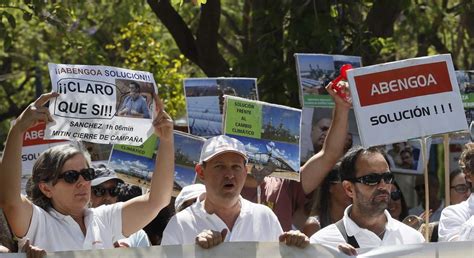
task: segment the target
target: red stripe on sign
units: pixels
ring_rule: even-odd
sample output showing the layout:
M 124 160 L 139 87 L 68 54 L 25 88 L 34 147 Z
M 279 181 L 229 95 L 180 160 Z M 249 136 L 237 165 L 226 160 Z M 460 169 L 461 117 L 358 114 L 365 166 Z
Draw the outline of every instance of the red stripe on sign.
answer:
M 64 140 L 45 140 L 44 137 L 44 132 L 46 124 L 42 122 L 30 128 L 24 133 L 23 144 L 23 146 L 28 146 L 44 144 L 66 141 Z
M 452 87 L 446 62 L 436 62 L 438 63 L 423 64 L 380 72 L 356 76 L 354 78 L 360 101 L 361 106 L 366 106 L 426 95 L 452 91 Z

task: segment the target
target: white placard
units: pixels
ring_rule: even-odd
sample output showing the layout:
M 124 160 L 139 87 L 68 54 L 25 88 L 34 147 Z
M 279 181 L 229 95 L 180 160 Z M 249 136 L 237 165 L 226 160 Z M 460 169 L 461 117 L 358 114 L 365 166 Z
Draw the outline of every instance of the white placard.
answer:
M 467 124 L 452 62 L 450 55 L 437 55 L 394 62 L 354 69 L 347 72 L 349 82 L 362 145 L 371 146 L 400 142 L 409 139 L 432 135 L 467 130 Z
M 152 133 L 152 118 L 155 111 L 155 104 L 157 100 L 157 88 L 152 74 L 148 72 L 130 70 L 115 67 L 57 64 L 49 63 L 49 68 L 53 91 L 59 92 L 60 96 L 51 101 L 49 108 L 55 122 L 47 124 L 45 139 L 78 139 L 95 143 L 112 144 L 142 145 Z

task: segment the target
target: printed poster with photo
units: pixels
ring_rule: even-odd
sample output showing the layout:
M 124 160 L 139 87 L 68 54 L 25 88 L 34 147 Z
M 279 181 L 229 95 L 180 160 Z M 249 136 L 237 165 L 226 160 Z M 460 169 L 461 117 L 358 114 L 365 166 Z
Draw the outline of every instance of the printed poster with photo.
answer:
M 301 142 L 300 147 L 301 165 L 305 163 L 311 157 L 322 149 L 325 140 L 332 121 L 333 108 L 308 108 L 304 107 L 302 110 L 301 118 Z M 359 133 L 358 130 L 354 110 L 351 108 L 349 115 L 349 129 L 346 138 L 346 144 L 344 148 L 344 153 L 353 146 L 360 145 Z
M 461 70 L 459 71 L 455 71 L 456 76 L 459 87 L 466 117 L 467 123 L 470 125 L 472 121 L 474 121 L 474 70 L 465 71 L 467 70 Z
M 186 97 L 186 105 L 188 118 L 189 130 L 191 134 L 199 136 L 210 137 L 222 134 L 222 119 L 224 100 L 224 95 L 236 96 L 248 99 L 258 100 L 258 95 L 256 78 L 189 78 L 184 80 L 184 86 Z
M 341 66 L 345 64 L 351 64 L 354 69 L 362 66 L 361 57 L 355 56 L 334 55 L 320 54 L 308 54 L 298 53 L 295 54 L 297 71 L 300 88 L 300 102 L 302 107 L 333 107 L 334 103 L 331 97 L 326 91 L 325 86 L 339 75 Z
M 45 139 L 55 139 L 80 140 L 104 144 L 124 144 L 137 146 L 143 144 L 152 134 L 152 118 L 155 112 L 155 104 L 157 100 L 157 88 L 152 73 L 106 66 L 55 64 L 49 63 L 49 68 L 53 91 L 60 93 L 58 97 L 50 101 L 49 108 L 55 122 L 47 123 Z
M 401 142 L 385 145 L 385 149 L 390 167 L 391 171 L 401 173 L 415 175 L 423 175 L 423 165 L 421 149 L 421 140 L 411 140 L 409 141 Z M 429 150 L 431 141 L 429 140 L 427 144 L 427 150 Z
M 299 145 L 300 141 L 300 130 L 301 110 L 288 107 L 258 101 L 254 101 L 231 96 L 225 97 L 225 110 L 224 133 L 229 136 L 240 140 L 245 146 L 249 158 L 248 171 L 252 174 L 261 173 L 264 171 L 273 173 L 267 175 L 299 181 L 300 177 L 299 169 L 300 165 Z
M 114 145 L 109 161 L 109 165 L 117 174 L 117 175 L 127 183 L 149 188 L 155 165 L 155 161 L 159 144 L 159 140 L 153 135 L 142 146 L 120 145 Z M 177 195 L 183 187 L 194 183 L 196 175 L 193 167 L 198 163 L 201 150 L 205 139 L 203 138 L 180 132 L 174 130 L 175 162 L 175 170 L 174 195 Z

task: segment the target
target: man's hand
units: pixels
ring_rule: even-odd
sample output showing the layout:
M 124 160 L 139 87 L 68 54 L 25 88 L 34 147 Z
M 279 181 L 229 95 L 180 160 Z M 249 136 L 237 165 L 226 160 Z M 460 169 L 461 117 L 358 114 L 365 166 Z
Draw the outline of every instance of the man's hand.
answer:
M 305 248 L 309 243 L 309 238 L 304 234 L 298 230 L 290 230 L 292 231 L 285 232 L 279 237 L 279 241 L 282 242 L 286 243 L 286 245 L 291 246 L 295 246 L 301 248 Z
M 45 250 L 42 249 L 35 246 L 30 245 L 30 241 L 28 239 L 22 249 L 22 252 L 25 253 L 27 258 L 39 258 L 43 257 L 47 254 Z
M 205 230 L 196 236 L 196 244 L 205 249 L 208 249 L 218 245 L 224 241 L 227 234 L 227 229 L 223 229 L 221 232 L 210 230 Z
M 125 242 L 117 241 L 115 242 L 114 243 L 114 248 L 130 248 L 129 244 Z
M 357 252 L 355 248 L 351 245 L 347 243 L 342 243 L 344 244 L 339 244 L 338 247 L 339 251 L 340 251 L 349 256 L 357 256 Z

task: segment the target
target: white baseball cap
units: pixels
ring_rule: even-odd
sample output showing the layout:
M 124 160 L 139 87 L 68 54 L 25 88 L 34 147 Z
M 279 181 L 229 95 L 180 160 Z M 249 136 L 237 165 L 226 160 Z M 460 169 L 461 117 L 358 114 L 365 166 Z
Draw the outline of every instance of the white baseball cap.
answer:
M 197 198 L 202 194 L 206 192 L 205 186 L 202 184 L 191 184 L 193 185 L 188 185 L 182 188 L 182 189 L 178 195 L 175 200 L 174 207 L 175 205 L 175 210 L 178 211 L 185 202 L 194 198 Z
M 201 164 L 208 161 L 214 157 L 221 154 L 230 152 L 234 153 L 239 154 L 244 158 L 247 163 L 248 159 L 246 152 L 245 147 L 242 142 L 236 139 L 229 137 L 225 135 L 220 135 L 207 139 L 203 146 L 200 157 L 199 164 Z
M 124 182 L 122 179 L 118 178 L 113 170 L 105 166 L 102 166 L 98 168 L 95 168 L 96 174 L 96 178 L 91 181 L 91 186 L 96 186 L 101 184 L 107 181 L 112 180 L 118 180 L 116 181 L 123 184 Z

